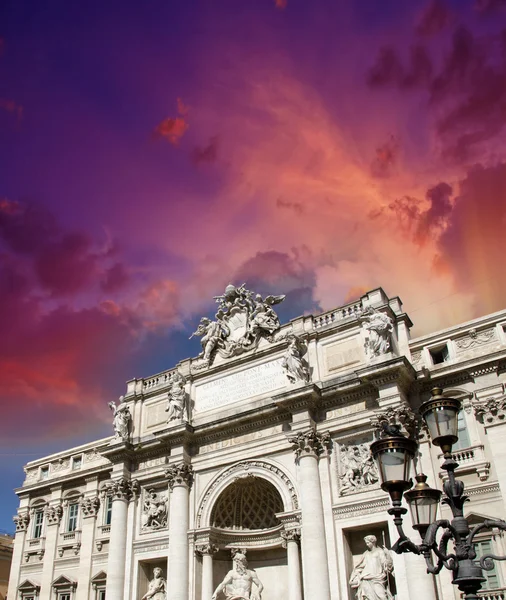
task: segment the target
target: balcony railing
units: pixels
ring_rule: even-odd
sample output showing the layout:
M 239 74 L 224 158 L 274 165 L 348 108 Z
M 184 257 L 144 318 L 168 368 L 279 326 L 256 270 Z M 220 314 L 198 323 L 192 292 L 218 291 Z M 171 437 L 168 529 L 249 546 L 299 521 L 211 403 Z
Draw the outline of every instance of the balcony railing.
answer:
M 314 328 L 320 328 L 345 319 L 358 317 L 363 310 L 361 302 L 355 302 L 314 317 L 313 320 L 313 324 Z
M 496 588 L 498 589 L 486 590 L 480 590 L 478 593 L 479 598 L 482 600 L 506 600 L 506 588 Z M 463 596 L 461 594 L 461 599 Z
M 481 480 L 484 481 L 488 479 L 490 468 L 490 462 L 486 460 L 484 448 L 483 444 L 478 444 L 458 450 L 453 450 L 452 455 L 453 459 L 459 464 L 459 466 L 456 472 L 462 474 L 476 472 Z M 446 477 L 446 472 L 440 472 L 440 477 L 445 480 Z M 443 457 L 443 453 L 437 456 L 440 461 Z

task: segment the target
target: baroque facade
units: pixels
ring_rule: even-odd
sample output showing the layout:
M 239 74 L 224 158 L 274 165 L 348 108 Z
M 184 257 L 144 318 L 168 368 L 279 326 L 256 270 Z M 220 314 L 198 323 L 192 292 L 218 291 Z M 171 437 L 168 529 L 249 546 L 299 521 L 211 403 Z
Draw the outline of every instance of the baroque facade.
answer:
M 388 551 L 397 539 L 388 511 L 389 499 L 379 487 L 377 470 L 368 450 L 379 428 L 393 426 L 409 429 L 417 425 L 414 413 L 436 385 L 463 402 L 459 418 L 460 440 L 453 450 L 470 499 L 467 512 L 471 522 L 504 517 L 506 495 L 506 310 L 411 340 L 411 322 L 398 297 L 389 298 L 382 289 L 373 290 L 354 302 L 317 316 L 303 316 L 281 325 L 274 309 L 284 296 L 261 297 L 242 287 L 229 286 L 217 300 L 216 320 L 203 318 L 194 336 L 200 337 L 202 353 L 152 377 L 130 380 L 119 403 L 109 403 L 114 420 L 112 436 L 26 464 L 26 479 L 17 492 L 20 501 L 8 598 L 23 600 L 207 600 L 224 598 L 308 600 L 401 599 L 447 600 L 458 597 L 448 574 L 428 576 L 422 558 Z M 439 451 L 422 434 L 418 464 L 432 486 L 442 487 Z M 505 598 L 506 565 L 497 563 L 480 594 L 492 599 Z M 506 541 L 500 531 L 478 538 L 478 553 L 506 554 Z M 440 507 L 442 518 L 449 517 L 447 508 Z

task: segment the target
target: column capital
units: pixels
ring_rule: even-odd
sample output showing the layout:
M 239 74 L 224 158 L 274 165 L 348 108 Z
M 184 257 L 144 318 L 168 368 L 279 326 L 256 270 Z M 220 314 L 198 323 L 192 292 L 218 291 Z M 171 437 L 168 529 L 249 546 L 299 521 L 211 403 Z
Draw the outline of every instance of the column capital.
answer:
M 140 487 L 137 480 L 130 480 L 123 477 L 111 481 L 107 486 L 105 490 L 106 495 L 111 497 L 113 501 L 118 500 L 123 500 L 128 502 L 133 498 L 137 497 L 140 491 Z
M 216 553 L 219 549 L 216 545 L 209 543 L 205 544 L 200 544 L 195 546 L 195 553 L 197 556 L 208 555 L 212 555 Z
M 81 499 L 80 504 L 81 509 L 83 517 L 84 518 L 96 517 L 100 506 L 100 500 L 98 496 L 94 496 L 92 497 L 85 497 Z
M 44 509 L 44 514 L 48 525 L 59 525 L 63 514 L 63 509 L 61 504 L 56 504 L 58 505 L 46 506 Z
M 180 463 L 182 464 L 169 466 L 165 471 L 165 476 L 168 481 L 168 483 L 171 493 L 174 487 L 185 487 L 189 490 L 193 483 L 193 469 L 192 465 L 185 463 Z
M 13 519 L 16 528 L 16 532 L 23 532 L 27 530 L 30 520 L 30 516 L 28 512 L 24 512 L 14 516 Z
M 282 544 L 283 548 L 287 547 L 288 542 L 292 542 L 299 543 L 300 541 L 300 537 L 301 533 L 299 528 L 293 528 L 295 529 L 282 530 L 281 532 Z
M 296 456 L 297 461 L 303 456 L 313 456 L 317 458 L 326 450 L 329 454 L 332 449 L 332 442 L 329 432 L 317 432 L 313 430 L 310 430 L 306 432 L 300 432 L 295 436 L 288 439 Z
M 475 415 L 480 422 L 486 427 L 502 424 L 502 423 L 506 424 L 506 396 L 504 396 L 499 398 L 493 397 L 482 400 L 473 401 L 473 406 Z

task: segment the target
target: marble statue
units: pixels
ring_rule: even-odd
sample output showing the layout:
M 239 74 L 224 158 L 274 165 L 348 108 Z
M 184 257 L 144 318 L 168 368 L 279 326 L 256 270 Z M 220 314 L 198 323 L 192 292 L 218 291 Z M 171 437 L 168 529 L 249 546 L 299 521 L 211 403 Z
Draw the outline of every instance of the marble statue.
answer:
M 149 583 L 148 592 L 143 596 L 141 600 L 167 600 L 166 587 L 167 589 L 166 580 L 162 576 L 162 569 L 156 566 L 153 571 L 153 579 Z
M 377 483 L 379 479 L 376 465 L 370 451 L 369 444 L 366 443 L 357 445 L 340 447 L 340 479 L 339 492 L 341 496 L 351 492 L 360 491 L 364 488 Z
M 243 552 L 236 552 L 233 561 L 233 569 L 229 571 L 223 580 L 216 589 L 211 600 L 217 600 L 220 592 L 223 592 L 226 600 L 261 600 L 261 594 L 264 587 L 253 570 L 249 570 L 246 557 Z M 256 590 L 253 589 L 253 582 L 256 586 Z
M 171 382 L 168 394 L 168 405 L 165 411 L 168 412 L 167 422 L 174 420 L 181 420 L 185 417 L 188 418 L 187 405 L 187 395 L 185 389 L 186 380 L 184 376 L 177 371 L 174 375 Z
M 377 538 L 373 535 L 369 535 L 364 538 L 367 548 L 353 570 L 350 579 L 350 584 L 353 589 L 356 589 L 356 596 L 357 600 L 394 600 L 389 588 L 388 581 L 389 575 L 393 570 L 393 562 L 389 550 L 377 546 Z
M 167 504 L 165 498 L 161 498 L 152 488 L 147 493 L 147 494 L 144 500 L 142 516 L 141 521 L 143 529 L 159 529 L 166 526 L 167 522 Z
M 310 379 L 310 372 L 308 363 L 303 357 L 307 350 L 307 348 L 303 341 L 295 335 L 288 336 L 289 343 L 281 363 L 281 366 L 291 384 L 301 381 L 308 383 Z
M 128 405 L 123 402 L 123 397 L 120 397 L 120 402 L 117 407 L 114 401 L 109 402 L 108 406 L 113 412 L 113 417 L 114 441 L 119 441 L 128 442 L 129 434 L 129 426 L 131 419 L 131 414 Z
M 272 307 L 285 299 L 284 295 L 270 295 L 264 298 L 259 294 L 255 294 L 246 288 L 244 284 L 238 287 L 231 284 L 226 287 L 224 294 L 214 298 L 218 305 L 218 309 L 216 313 L 216 322 L 203 316 L 197 329 L 190 338 L 197 336 L 201 337 L 202 351 L 197 361 L 192 364 L 192 371 L 197 371 L 209 367 L 217 353 L 223 358 L 229 358 L 250 350 L 255 350 L 263 337 L 273 342 L 273 335 L 280 327 L 279 319 Z
M 360 318 L 364 327 L 368 332 L 368 338 L 366 342 L 366 350 L 373 358 L 384 354 L 391 350 L 391 337 L 393 329 L 392 319 L 388 315 L 373 308 L 369 307 L 363 311 Z

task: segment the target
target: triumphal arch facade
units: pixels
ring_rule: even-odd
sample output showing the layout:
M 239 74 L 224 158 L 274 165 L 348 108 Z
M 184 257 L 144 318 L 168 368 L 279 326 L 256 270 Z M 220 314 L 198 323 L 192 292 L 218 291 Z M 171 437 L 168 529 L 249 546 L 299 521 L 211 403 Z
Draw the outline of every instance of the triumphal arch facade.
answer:
M 30 600 L 233 600 L 335 600 L 446 599 L 456 597 L 448 575 L 436 579 L 426 574 L 423 559 L 390 551 L 397 537 L 387 514 L 389 499 L 379 486 L 379 476 L 368 448 L 382 426 L 392 424 L 410 432 L 418 427 L 417 408 L 436 385 L 461 399 L 460 440 L 454 452 L 472 502 L 471 519 L 503 518 L 506 496 L 506 310 L 411 340 L 411 321 L 398 297 L 388 297 L 382 289 L 373 290 L 355 301 L 317 316 L 305 315 L 282 325 L 275 310 L 283 295 L 260 296 L 246 287 L 229 285 L 216 299 L 216 316 L 203 319 L 193 335 L 198 355 L 154 376 L 128 381 L 125 394 L 111 403 L 112 436 L 26 464 L 26 479 L 17 492 L 20 501 L 8 598 Z M 441 487 L 445 474 L 439 470 L 438 452 L 419 431 L 419 464 L 433 486 Z M 506 589 L 506 571 L 501 564 L 487 576 L 484 594 L 502 598 Z M 479 540 L 483 552 L 503 554 L 506 546 L 500 530 Z

